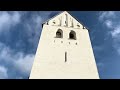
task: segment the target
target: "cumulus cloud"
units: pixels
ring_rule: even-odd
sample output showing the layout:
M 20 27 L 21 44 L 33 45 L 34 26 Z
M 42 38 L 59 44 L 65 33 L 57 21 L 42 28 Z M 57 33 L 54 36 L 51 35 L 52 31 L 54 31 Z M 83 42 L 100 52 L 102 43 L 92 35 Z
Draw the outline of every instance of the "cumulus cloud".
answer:
M 15 68 L 19 70 L 20 72 L 24 73 L 24 74 L 29 76 L 33 62 L 34 58 L 34 55 L 30 54 L 31 55 L 26 55 L 24 58 L 23 56 L 18 58 L 19 59 L 14 61 Z
M 120 56 L 120 38 L 119 40 L 120 36 L 120 21 L 117 19 L 120 19 L 119 17 L 120 13 L 120 12 L 108 11 L 104 12 L 100 12 L 99 19 L 99 21 L 105 23 L 105 24 L 108 29 L 112 29 L 107 32 L 111 35 L 111 36 L 113 40 L 113 46 Z
M 107 21 L 106 19 L 105 24 L 108 28 L 112 28 L 113 26 L 113 25 L 112 21 L 108 20 Z
M 14 26 L 19 23 L 21 19 L 20 20 L 21 16 L 20 13 L 15 11 L 11 13 L 10 12 L 2 11 L 0 13 L 0 31 L 9 30 L 10 30 L 11 27 Z
M 120 37 L 120 25 L 116 26 L 118 27 L 114 27 L 116 28 L 112 31 L 111 32 L 112 37 L 116 39 Z
M 0 79 L 4 79 L 8 78 L 7 70 L 8 69 L 3 66 L 0 66 Z
M 14 53 L 14 51 L 7 46 L 2 43 L 0 43 L 0 50 L 1 48 L 0 53 L 0 60 L 6 62 L 4 63 L 9 63 L 10 64 L 14 67 L 13 71 L 14 69 L 21 73 L 21 75 L 29 76 L 29 72 L 30 73 L 34 58 L 34 54 L 28 54 L 26 55 L 22 52 Z M 0 78 L 3 78 L 4 75 L 4 78 L 8 78 L 6 77 L 9 76 L 9 72 L 7 75 L 7 68 L 6 70 L 7 65 L 6 67 L 0 66 Z M 8 73 L 9 71 L 11 69 L 8 69 Z
M 12 59 L 11 55 L 12 54 L 11 51 L 9 47 L 8 47 L 4 44 L 0 42 L 0 60 L 11 60 Z M 11 53 L 11 54 L 10 54 L 10 53 Z
M 28 37 L 28 41 L 32 44 L 36 44 L 37 41 L 35 40 L 38 40 L 39 36 L 40 36 L 41 26 L 43 20 L 41 16 L 39 14 L 37 15 L 33 15 L 31 18 L 31 22 L 27 21 L 28 22 L 24 23 L 24 27 L 27 33 L 26 33 Z
M 8 41 L 11 41 L 9 40 L 8 39 L 11 39 L 12 36 L 10 36 L 10 32 L 6 32 L 12 30 L 15 30 L 15 29 L 14 29 L 16 25 L 22 25 L 18 27 L 20 28 L 16 28 L 16 31 L 17 32 L 17 30 L 22 32 L 23 34 L 20 36 L 25 36 L 26 42 L 30 43 L 28 44 L 32 46 L 33 46 L 33 50 L 36 49 L 36 45 L 37 46 L 40 35 L 41 30 L 42 26 L 41 28 L 43 22 L 48 19 L 51 13 L 55 12 L 56 11 L 43 12 L 45 11 L 35 12 L 28 12 L 16 11 L 10 12 L 12 11 L 6 12 L 8 11 L 1 11 L 0 14 L 0 34 L 3 34 L 3 32 L 5 36 L 6 34 L 5 38 L 7 38 Z M 21 46 L 26 45 L 23 43 L 23 39 L 22 37 L 19 37 L 19 40 L 16 42 L 15 43 L 16 46 L 14 47 L 20 47 L 20 44 L 22 44 Z M 16 33 L 18 35 L 17 37 L 20 35 L 18 34 L 20 33 Z M 18 30 L 21 28 L 23 30 Z M 22 38 L 22 40 L 20 39 Z
M 0 41 L 0 78 L 10 78 L 19 79 L 28 78 L 28 77 L 30 73 L 34 58 L 35 54 L 35 53 L 28 52 L 34 49 L 36 49 L 36 47 L 38 43 L 39 38 L 41 30 L 41 26 L 42 22 L 43 22 L 48 19 L 52 12 L 22 12 L 12 11 L 14 12 L 1 11 L 0 14 L 0 35 L 1 37 L 3 33 L 6 33 L 3 39 L 5 40 Z M 13 31 L 14 29 L 15 33 L 16 34 L 13 34 L 10 33 L 11 29 Z M 19 48 L 22 48 L 23 50 L 24 51 L 19 51 Z M 7 43 L 5 42 L 10 42 L 11 40 L 11 43 Z M 17 26 L 18 24 L 19 28 L 15 26 Z M 7 39 L 6 41 L 6 37 L 8 37 Z M 13 35 L 14 35 L 14 37 L 13 39 Z M 14 39 L 14 38 L 18 38 L 16 39 Z M 20 29 L 21 27 L 21 31 Z M 11 38 L 12 36 L 12 40 Z M 13 40 L 15 41 L 12 41 Z M 15 48 L 16 47 L 18 48 Z
M 32 65 L 34 58 L 34 54 L 30 54 L 24 55 L 24 53 L 22 52 L 13 53 L 15 52 L 7 46 L 1 43 L 0 44 L 0 50 L 1 48 L 0 53 L 0 60 L 6 62 L 4 63 L 8 63 L 11 64 L 14 68 L 15 72 L 16 70 L 20 72 L 22 76 L 23 75 L 28 76 L 31 70 Z M 5 67 L 0 66 L 0 72 L 0 77 L 3 77 L 1 75 L 3 75 L 4 74 L 4 76 L 6 76 L 7 79 L 7 75 L 8 76 L 6 72 L 8 71 L 5 69 Z M 8 72 L 9 74 L 11 71 L 11 69 L 9 69 Z M 4 71 L 4 73 L 2 74 L 1 73 L 2 72 Z
M 105 19 L 114 18 L 116 17 L 116 15 L 114 11 L 109 11 L 105 12 L 107 11 L 103 11 L 99 13 L 100 15 L 99 14 L 99 19 L 100 21 L 104 21 Z

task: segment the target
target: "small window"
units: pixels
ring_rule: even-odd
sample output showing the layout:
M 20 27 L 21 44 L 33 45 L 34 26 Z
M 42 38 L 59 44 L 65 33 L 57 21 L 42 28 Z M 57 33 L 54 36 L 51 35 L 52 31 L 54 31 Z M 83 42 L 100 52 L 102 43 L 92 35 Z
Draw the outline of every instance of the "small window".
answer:
M 65 62 L 67 62 L 67 52 L 65 52 Z
M 55 21 L 52 22 L 55 24 Z
M 76 33 L 73 31 L 72 30 L 69 34 L 69 39 L 73 39 L 76 40 Z
M 63 38 L 63 31 L 61 29 L 58 29 L 57 33 L 56 31 L 56 38 Z
M 77 26 L 78 27 L 80 27 L 79 23 Z

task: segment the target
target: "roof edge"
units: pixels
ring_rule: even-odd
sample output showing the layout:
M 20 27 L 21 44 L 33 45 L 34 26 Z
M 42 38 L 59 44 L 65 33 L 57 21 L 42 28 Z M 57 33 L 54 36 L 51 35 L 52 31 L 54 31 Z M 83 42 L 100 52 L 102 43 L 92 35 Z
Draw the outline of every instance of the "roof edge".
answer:
M 57 14 L 51 18 L 43 22 L 42 25 L 44 24 L 55 17 L 65 12 L 69 13 L 72 17 L 76 19 L 83 27 L 84 28 L 85 26 L 85 30 L 86 28 L 89 32 L 90 31 L 88 27 L 87 27 L 79 20 L 74 16 L 72 15 L 71 14 L 69 11 L 63 11 Z

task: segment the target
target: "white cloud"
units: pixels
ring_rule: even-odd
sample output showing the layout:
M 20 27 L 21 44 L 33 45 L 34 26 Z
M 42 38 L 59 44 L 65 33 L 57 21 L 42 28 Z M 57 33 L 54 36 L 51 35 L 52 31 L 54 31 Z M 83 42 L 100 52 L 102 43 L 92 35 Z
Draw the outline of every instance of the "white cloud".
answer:
M 113 21 L 117 16 L 116 17 L 116 12 L 112 11 L 105 11 L 107 12 L 103 11 L 105 12 L 100 12 L 99 15 L 98 20 L 99 18 L 99 21 L 103 23 L 107 28 L 112 29 L 113 29 L 115 25 L 114 26 L 114 21 Z
M 119 38 L 114 38 L 113 41 L 113 46 L 117 52 L 119 56 L 120 54 L 120 40 L 119 42 L 120 35 Z
M 14 25 L 20 22 L 21 21 L 20 17 L 21 19 L 21 14 L 18 12 L 13 12 L 13 15 L 11 15 L 11 19 L 13 23 L 11 24 L 15 24 Z
M 114 11 L 102 11 L 104 12 L 100 12 L 99 19 L 100 21 L 104 21 L 102 20 L 110 18 L 115 18 L 116 16 Z
M 120 38 L 120 25 L 116 26 L 118 27 L 114 27 L 116 28 L 112 31 L 111 32 L 113 38 L 115 38 L 113 39 L 117 38 L 115 39 Z
M 103 22 L 109 30 L 110 28 L 111 30 L 107 32 L 112 36 L 113 42 L 113 46 L 119 55 L 120 55 L 120 23 L 119 19 L 120 19 L 118 15 L 120 15 L 120 12 L 108 11 L 104 12 L 100 12 L 100 14 L 99 18 L 100 22 Z
M 36 14 L 38 15 L 34 14 L 31 18 L 31 21 L 28 20 L 25 24 L 24 22 L 24 29 L 26 33 L 26 35 L 28 39 L 27 39 L 29 43 L 29 44 L 33 46 L 33 48 L 36 48 L 35 44 L 36 45 L 37 45 L 40 35 L 41 29 L 41 25 L 43 21 L 43 17 L 42 19 L 41 15 Z M 19 42 L 18 41 L 18 43 L 19 43 Z
M 19 12 L 14 11 L 13 13 L 12 11 L 12 15 L 10 12 L 2 11 L 0 13 L 0 31 L 9 30 L 10 30 L 10 27 L 13 26 L 14 26 L 20 22 L 20 20 L 21 16 Z
M 19 70 L 21 72 L 27 75 L 29 75 L 31 70 L 34 58 L 34 55 L 30 54 L 32 55 L 27 55 L 24 57 L 19 57 L 17 61 L 16 59 L 14 62 L 15 68 Z
M 99 20 L 103 20 L 101 21 L 106 25 L 108 29 L 112 29 L 112 31 L 110 31 L 111 34 L 114 39 L 117 38 L 117 37 L 120 33 L 120 22 L 114 18 L 118 18 L 117 14 L 120 14 L 120 12 L 108 11 L 104 12 L 101 12 L 99 18 Z
M 117 51 L 119 55 L 120 53 L 120 48 L 117 48 Z
M 34 58 L 34 54 L 29 54 L 25 55 L 23 54 L 25 53 L 21 52 L 14 53 L 14 51 L 4 44 L 2 43 L 0 43 L 0 61 L 3 60 L 3 61 L 12 65 L 13 65 L 14 69 L 16 70 L 23 75 L 27 75 L 26 76 L 30 74 L 28 73 L 30 73 Z M 10 75 L 7 75 L 7 70 L 5 68 L 7 67 L 2 68 L 4 67 L 0 66 L 0 78 L 8 78 L 6 77 Z
M 113 22 L 109 20 L 107 20 L 106 19 L 105 24 L 108 28 L 113 28 Z
M 39 39 L 41 27 L 42 22 L 47 19 L 52 12 L 44 12 L 36 13 L 32 14 L 31 18 L 28 20 L 24 19 L 23 16 L 29 13 L 25 12 L 22 12 L 24 13 L 13 11 L 15 12 L 11 12 L 1 11 L 0 14 L 0 33 L 5 32 L 13 29 L 10 28 L 14 26 L 15 26 L 20 23 L 22 23 L 21 20 L 22 19 L 26 20 L 27 21 L 23 23 L 24 27 L 23 29 L 25 30 L 24 33 L 24 35 L 25 33 L 27 38 L 30 43 L 30 45 L 34 47 L 38 43 L 37 40 Z M 15 52 L 14 49 L 11 48 L 5 44 L 0 42 L 0 62 L 4 63 L 5 64 L 1 64 L 0 67 L 4 67 L 4 69 L 0 69 L 0 74 L 1 78 L 5 78 L 9 77 L 9 78 L 13 75 L 10 75 L 11 71 L 15 71 L 16 71 L 15 73 L 16 76 L 13 78 L 17 78 L 21 79 L 25 77 L 23 76 L 29 76 L 30 71 L 33 63 L 34 58 L 34 54 L 26 54 L 23 52 Z M 21 44 L 25 44 L 24 43 L 22 40 L 18 40 L 20 41 L 16 41 L 18 42 L 14 44 L 18 46 L 18 48 Z M 19 74 L 20 75 L 16 75 L 16 73 L 17 71 Z M 7 37 L 9 33 L 7 33 L 6 35 Z M 10 67 L 6 66 L 8 65 L 9 63 Z M 25 48 L 24 46 L 23 50 Z M 1 73 L 3 71 L 5 72 Z M 3 75 L 4 77 L 1 76 Z M 6 63 L 7 65 L 5 65 Z M 4 66 L 1 66 L 2 65 Z M 12 67 L 12 70 L 11 69 Z
M 7 70 L 8 69 L 3 66 L 0 66 L 0 79 L 4 79 L 8 78 Z
M 8 47 L 4 44 L 0 42 L 0 60 L 4 60 L 2 59 L 7 60 L 11 60 L 12 58 L 10 52 L 11 54 L 11 51 L 9 47 Z

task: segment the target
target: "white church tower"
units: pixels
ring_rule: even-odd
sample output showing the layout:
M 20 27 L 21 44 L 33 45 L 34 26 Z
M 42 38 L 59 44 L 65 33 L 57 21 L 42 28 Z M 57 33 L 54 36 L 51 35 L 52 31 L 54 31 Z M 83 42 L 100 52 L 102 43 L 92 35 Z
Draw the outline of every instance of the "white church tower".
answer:
M 43 24 L 43 29 L 41 35 L 41 36 L 36 53 L 35 59 L 33 64 L 29 79 L 99 79 L 99 77 L 95 60 L 93 52 L 89 35 L 88 30 L 79 22 L 68 13 L 68 12 L 65 11 L 61 13 L 47 21 Z

